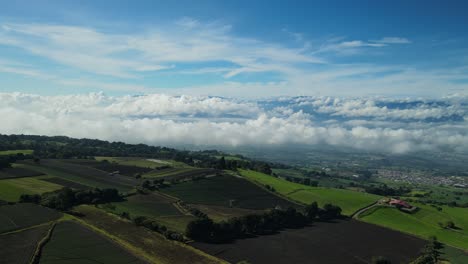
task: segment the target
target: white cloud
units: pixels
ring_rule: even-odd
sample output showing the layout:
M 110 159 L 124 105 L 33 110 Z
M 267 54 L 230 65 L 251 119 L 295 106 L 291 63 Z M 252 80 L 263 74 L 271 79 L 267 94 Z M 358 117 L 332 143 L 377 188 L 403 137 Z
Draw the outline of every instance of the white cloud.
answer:
M 294 143 L 308 145 L 323 144 L 397 153 L 413 151 L 447 149 L 454 151 L 466 151 L 468 147 L 468 124 L 466 120 L 454 122 L 450 121 L 442 121 L 438 123 L 426 123 L 422 121 L 411 124 L 404 120 L 410 116 L 418 118 L 445 115 L 437 111 L 419 115 L 417 109 L 438 109 L 437 103 L 413 104 L 414 113 L 394 114 L 395 119 L 379 120 L 384 109 L 376 110 L 376 102 L 368 99 L 349 100 L 341 98 L 282 98 L 259 103 L 212 97 L 172 96 L 157 94 L 142 96 L 109 97 L 102 94 L 59 96 L 43 96 L 14 93 L 10 94 L 4 93 L 0 95 L 0 114 L 2 118 L 0 133 L 59 135 L 66 135 L 74 137 L 89 137 L 110 140 L 161 145 L 193 144 L 200 145 L 269 145 Z M 336 119 L 333 113 L 343 113 L 352 108 L 351 114 L 346 121 Z M 354 119 L 354 109 L 361 109 L 370 120 Z M 468 110 L 463 106 L 454 106 L 446 114 L 456 110 L 466 117 Z M 329 106 L 327 116 L 319 116 L 325 113 L 318 111 L 325 105 Z M 274 105 L 281 103 L 281 107 L 266 107 L 265 103 Z M 450 100 L 439 103 L 450 104 Z M 409 103 L 402 100 L 395 103 Z M 311 111 L 306 106 L 314 107 Z M 390 103 L 384 99 L 379 101 Z
M 407 44 L 412 43 L 411 41 L 406 38 L 398 37 L 385 37 L 381 39 L 374 42 L 388 44 Z

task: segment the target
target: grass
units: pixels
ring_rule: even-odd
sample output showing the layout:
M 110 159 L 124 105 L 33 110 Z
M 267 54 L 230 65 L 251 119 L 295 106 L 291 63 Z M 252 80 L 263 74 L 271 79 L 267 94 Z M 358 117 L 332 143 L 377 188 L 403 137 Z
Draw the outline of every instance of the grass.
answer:
M 59 218 L 63 215 L 56 211 L 47 208 L 32 204 L 16 204 L 14 205 L 6 205 L 0 206 L 0 233 L 3 233 L 15 230 L 23 229 L 29 227 L 37 225 L 54 220 Z
M 420 208 L 420 210 L 412 214 L 402 212 L 394 208 L 386 207 L 382 207 L 372 212 L 361 217 L 363 221 L 387 227 L 396 230 L 415 235 L 426 239 L 432 236 L 436 236 L 439 241 L 449 245 L 467 250 L 468 248 L 468 209 L 442 206 L 442 212 L 430 206 L 419 204 L 414 204 Z M 438 223 L 448 221 L 454 221 L 457 228 L 454 230 L 441 228 Z
M 176 231 L 183 234 L 185 231 L 188 224 L 192 221 L 197 219 L 197 218 L 191 215 L 181 215 L 177 216 L 157 217 L 156 220 L 159 223 L 164 225 L 170 230 Z
M 161 191 L 168 194 L 179 198 L 185 202 L 195 204 L 202 204 L 224 206 L 229 207 L 230 200 L 234 200 L 234 207 L 250 209 L 264 209 L 273 208 L 278 205 L 285 207 L 294 206 L 294 204 L 266 191 L 244 179 L 228 175 L 223 175 L 209 178 L 175 184 L 167 188 L 161 189 Z
M 468 252 L 464 251 L 448 246 L 445 246 L 442 250 L 441 258 L 446 259 L 452 264 L 464 264 L 468 263 Z
M 258 214 L 265 212 L 262 210 L 255 210 L 239 208 L 233 208 L 221 206 L 196 204 L 192 204 L 191 206 L 198 209 L 209 216 L 212 219 L 217 222 L 219 222 L 225 220 L 227 221 L 231 218 L 245 216 L 243 215 Z
M 72 221 L 66 221 L 58 224 L 53 231 L 52 236 L 50 240 L 43 249 L 40 264 L 70 263 L 130 263 L 144 263 L 143 261 L 139 261 L 136 257 L 125 251 L 119 246 L 114 243 L 110 240 L 102 236 L 83 226 Z
M 22 194 L 40 194 L 57 190 L 63 187 L 60 185 L 48 182 L 35 178 L 19 178 L 17 179 L 12 179 L 0 180 L 0 199 L 7 201 L 14 202 L 18 201 Z
M 327 203 L 331 203 L 340 206 L 344 215 L 350 215 L 362 208 L 380 199 L 382 197 L 376 195 L 360 192 L 342 189 L 338 189 L 319 187 L 313 187 L 291 182 L 278 178 L 254 171 L 244 170 L 240 170 L 241 175 L 250 180 L 258 183 L 262 185 L 270 185 L 279 193 L 291 199 L 304 204 L 309 204 L 315 201 L 321 206 Z
M 82 213 L 86 216 L 83 219 L 84 222 L 104 234 L 106 234 L 115 241 L 129 249 L 134 253 L 147 259 L 153 263 L 163 264 L 168 263 L 184 263 L 205 264 L 226 263 L 218 259 L 184 244 L 165 239 L 162 235 L 148 230 L 142 227 L 136 227 L 133 223 L 121 219 L 113 215 L 104 212 L 92 206 L 80 206 L 75 210 Z
M 28 155 L 33 154 L 33 150 L 28 149 L 26 150 L 12 150 L 0 151 L 0 155 L 14 155 L 21 154 Z

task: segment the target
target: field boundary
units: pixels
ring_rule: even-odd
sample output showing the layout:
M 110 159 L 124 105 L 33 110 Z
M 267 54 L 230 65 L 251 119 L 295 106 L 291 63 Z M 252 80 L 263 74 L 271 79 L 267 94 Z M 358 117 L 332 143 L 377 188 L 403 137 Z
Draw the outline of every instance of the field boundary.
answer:
M 49 242 L 51 238 L 56 225 L 56 223 L 54 222 L 51 227 L 48 231 L 45 237 L 42 238 L 38 243 L 36 247 L 36 249 L 32 257 L 31 258 L 30 264 L 39 264 L 42 253 L 42 251 L 46 244 Z

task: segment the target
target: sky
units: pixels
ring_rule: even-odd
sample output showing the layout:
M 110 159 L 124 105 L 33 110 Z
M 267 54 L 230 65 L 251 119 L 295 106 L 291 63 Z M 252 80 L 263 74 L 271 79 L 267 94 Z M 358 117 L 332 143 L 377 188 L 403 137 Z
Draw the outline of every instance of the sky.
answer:
M 397 154 L 422 151 L 468 152 L 468 144 L 468 1 L 149 1 L 0 1 L 0 115 L 2 119 L 1 134 L 21 134 L 61 135 L 156 145 L 237 146 L 298 144 L 312 146 L 326 145 Z
M 468 89 L 468 34 L 466 30 L 468 5 L 465 1 L 214 1 L 0 1 L 0 92 L 21 92 L 45 95 L 66 94 L 82 94 L 102 91 L 110 95 L 166 93 L 252 98 L 262 98 L 270 96 L 294 96 L 303 95 L 421 97 L 437 98 L 453 94 L 465 94 Z

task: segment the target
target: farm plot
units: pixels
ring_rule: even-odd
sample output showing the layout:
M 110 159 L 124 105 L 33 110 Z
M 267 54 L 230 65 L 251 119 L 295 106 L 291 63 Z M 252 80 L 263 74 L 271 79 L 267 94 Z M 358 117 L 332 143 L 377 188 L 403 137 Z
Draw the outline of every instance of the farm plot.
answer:
M 441 206 L 443 211 L 438 211 L 434 208 L 426 205 L 418 204 L 414 204 L 421 209 L 412 214 L 402 212 L 394 208 L 386 207 L 377 208 L 369 213 L 364 214 L 361 218 L 361 220 L 418 236 L 426 239 L 432 236 L 436 236 L 438 240 L 449 245 L 467 250 L 468 248 L 468 211 L 464 208 L 456 208 Z M 452 229 L 442 228 L 439 224 L 452 220 L 457 228 Z
M 297 205 L 283 199 L 266 191 L 252 183 L 243 179 L 228 175 L 219 176 L 176 184 L 161 190 L 163 192 L 179 198 L 185 202 L 193 204 L 199 204 L 216 205 L 229 207 L 231 200 L 234 207 L 250 209 L 266 209 L 280 206 L 284 208 Z
M 219 171 L 212 169 L 189 168 L 169 168 L 161 170 L 154 170 L 142 176 L 145 178 L 163 178 L 166 180 L 180 180 L 200 178 L 213 175 L 216 175 Z
M 362 208 L 380 199 L 382 197 L 376 195 L 360 192 L 348 190 L 340 189 L 317 187 L 311 187 L 295 183 L 254 171 L 241 170 L 241 175 L 250 180 L 263 185 L 268 185 L 274 188 L 279 193 L 293 200 L 306 204 L 316 201 L 321 206 L 327 203 L 331 203 L 341 207 L 344 215 L 350 215 Z
M 0 180 L 0 198 L 7 201 L 14 202 L 18 201 L 22 194 L 40 194 L 57 190 L 62 188 L 62 186 L 34 178 L 18 178 L 16 179 L 10 179 Z
M 44 248 L 40 260 L 40 264 L 71 263 L 126 263 L 144 263 L 143 261 L 139 261 L 136 257 L 127 252 L 110 240 L 98 234 L 83 226 L 72 221 L 66 221 L 57 224 L 52 233 L 51 239 Z
M 25 230 L 24 231 L 11 233 L 0 235 L 0 263 L 17 264 L 29 264 L 32 257 L 35 252 L 38 242 L 47 235 L 49 228 L 50 230 L 51 225 L 45 225 Z
M 212 219 L 219 222 L 220 221 L 227 220 L 231 218 L 244 216 L 245 215 L 256 214 L 260 214 L 264 212 L 264 210 L 258 210 L 230 207 L 218 206 L 214 205 L 196 204 L 191 204 L 191 207 L 193 207 L 201 211 L 206 214 Z
M 90 206 L 80 206 L 75 210 L 82 213 L 86 216 L 82 219 L 89 224 L 112 236 L 116 240 L 128 246 L 133 252 L 150 260 L 155 263 L 184 263 L 203 264 L 226 263 L 195 249 L 184 244 L 166 239 L 158 233 L 150 231 L 142 227 L 137 227 L 131 222 L 122 220 L 115 216 L 106 213 L 100 210 Z
M 134 166 L 127 165 L 123 165 L 113 162 L 100 162 L 92 160 L 70 159 L 72 160 L 62 160 L 65 162 L 85 166 L 91 167 L 100 170 L 110 173 L 118 172 L 119 174 L 132 177 L 138 174 L 143 174 L 148 172 L 152 170 L 151 168 L 146 168 L 140 167 L 133 165 Z
M 120 175 L 109 175 L 109 173 L 89 167 L 65 162 L 58 160 L 41 160 L 40 165 L 34 165 L 35 168 L 49 175 L 67 179 L 87 185 L 102 188 L 115 188 L 121 191 L 128 191 L 134 188 L 134 186 L 139 185 L 139 180 L 137 179 Z
M 37 225 L 58 219 L 62 216 L 62 214 L 54 210 L 33 204 L 16 204 L 14 205 L 6 205 L 0 206 L 0 233 L 4 233 L 9 231 L 21 229 Z
M 0 155 L 14 155 L 21 154 L 28 155 L 33 154 L 33 150 L 7 150 L 3 151 L 0 151 Z
M 10 168 L 5 168 L 0 170 L 0 180 L 5 179 L 31 177 L 43 175 L 43 173 L 25 168 L 19 167 L 14 167 Z
M 244 260 L 258 264 L 266 264 L 275 263 L 279 264 L 300 263 L 321 263 L 325 264 L 344 263 L 372 263 L 372 257 L 382 256 L 388 259 L 393 263 L 408 263 L 419 255 L 420 251 L 425 245 L 425 241 L 405 234 L 380 227 L 353 220 L 339 221 L 335 223 L 325 222 L 316 223 L 312 226 L 301 229 L 285 230 L 275 235 L 238 240 L 231 244 L 218 244 L 194 243 L 194 246 L 208 253 L 234 263 Z
M 140 194 L 128 197 L 126 201 L 117 203 L 113 203 L 110 205 L 104 205 L 103 208 L 114 213 L 121 214 L 119 213 L 126 212 L 133 216 L 159 217 L 161 216 L 179 216 L 183 214 L 172 204 L 176 201 L 174 199 L 170 199 L 165 196 L 155 193 L 151 194 L 145 195 L 140 195 Z
M 163 160 L 153 159 L 134 157 L 95 157 L 96 160 L 100 161 L 105 160 L 122 165 L 132 166 L 136 166 L 144 168 L 149 168 L 154 169 L 160 167 L 164 167 L 168 166 L 175 167 L 185 167 L 189 166 L 183 163 L 170 160 Z
M 72 181 L 57 177 L 51 177 L 49 178 L 44 178 L 40 180 L 44 181 L 60 185 L 66 187 L 74 189 L 78 189 L 83 190 L 94 188 L 77 182 Z

